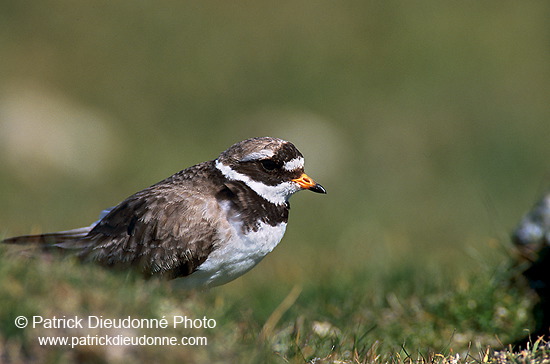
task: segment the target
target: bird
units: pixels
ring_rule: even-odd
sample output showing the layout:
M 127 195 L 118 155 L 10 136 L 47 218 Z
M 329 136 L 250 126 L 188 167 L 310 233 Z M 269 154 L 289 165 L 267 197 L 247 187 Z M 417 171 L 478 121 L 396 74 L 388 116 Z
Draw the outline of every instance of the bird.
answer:
M 547 191 L 536 203 L 529 212 L 524 215 L 518 225 L 512 233 L 512 241 L 522 257 L 531 262 L 536 261 L 540 258 L 542 251 L 546 248 L 550 247 L 550 191 Z
M 519 223 L 512 233 L 511 238 L 518 253 L 512 267 L 521 270 L 521 274 L 525 278 L 536 297 L 536 302 L 532 308 L 532 314 L 535 319 L 535 325 L 533 331 L 513 344 L 515 348 L 526 348 L 532 342 L 532 338 L 547 336 L 550 331 L 550 216 L 550 190 L 545 193 L 521 219 Z M 517 279 L 512 281 L 517 284 Z
M 289 197 L 302 189 L 326 195 L 326 189 L 304 173 L 304 156 L 291 142 L 272 137 L 255 137 L 235 143 L 213 160 L 203 162 L 182 170 L 161 181 L 130 196 L 114 207 L 102 211 L 97 221 L 86 227 L 44 234 L 17 236 L 2 240 L 7 244 L 33 244 L 45 249 L 56 249 L 76 255 L 80 261 L 97 263 L 107 268 L 136 270 L 148 278 L 178 279 L 180 286 L 187 288 L 207 288 L 225 284 L 248 272 L 279 244 L 286 230 L 290 208 Z

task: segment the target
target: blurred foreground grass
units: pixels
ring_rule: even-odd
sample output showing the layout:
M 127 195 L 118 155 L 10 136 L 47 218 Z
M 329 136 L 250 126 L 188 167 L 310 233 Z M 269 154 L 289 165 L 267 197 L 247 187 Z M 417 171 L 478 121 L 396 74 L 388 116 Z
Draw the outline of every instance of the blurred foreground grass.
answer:
M 0 361 L 25 362 L 101 361 L 266 362 L 302 361 L 316 359 L 359 361 L 439 358 L 468 353 L 474 357 L 524 334 L 523 329 L 531 327 L 528 295 L 507 285 L 507 234 L 548 184 L 550 69 L 548 20 L 550 2 L 341 1 L 298 2 L 287 0 L 275 2 L 143 1 L 91 2 L 3 0 L 0 9 L 0 236 L 76 228 L 94 221 L 99 211 L 187 166 L 213 158 L 234 142 L 254 136 L 272 135 L 293 141 L 306 157 L 306 172 L 328 188 L 326 197 L 303 193 L 293 197 L 289 228 L 281 245 L 252 272 L 222 288 L 190 294 L 162 282 L 141 280 L 55 259 L 22 260 L 0 250 Z M 37 346 L 38 330 L 14 328 L 16 315 L 101 315 L 114 318 L 131 316 L 153 318 L 176 313 L 216 318 L 218 327 L 203 331 L 161 330 L 161 335 L 206 335 L 209 347 L 136 347 L 63 349 Z
M 416 265 L 413 260 L 384 274 L 368 268 L 354 272 L 352 279 L 319 265 L 318 282 L 300 285 L 281 284 L 277 277 L 261 275 L 254 271 L 234 283 L 207 291 L 189 292 L 178 289 L 177 283 L 152 280 L 146 281 L 127 274 L 107 271 L 94 265 L 79 265 L 71 259 L 56 257 L 24 257 L 8 252 L 12 247 L 2 247 L 0 263 L 0 358 L 7 363 L 103 362 L 108 363 L 147 362 L 220 363 L 280 363 L 331 362 L 354 363 L 388 362 L 442 362 L 459 358 L 461 362 L 480 362 L 489 352 L 488 360 L 495 360 L 493 349 L 500 348 L 525 334 L 524 329 L 533 325 L 528 311 L 531 304 L 527 293 L 509 285 L 511 273 L 506 264 L 483 266 L 464 276 L 448 276 L 439 271 Z M 127 317 L 153 319 L 167 318 L 171 324 L 173 316 L 215 319 L 215 328 L 174 329 L 171 325 L 163 329 L 91 329 L 15 328 L 14 319 L 21 315 L 29 317 L 36 315 L 46 318 L 79 316 L 86 318 L 91 315 L 117 319 Z M 39 346 L 37 336 L 65 336 L 108 335 L 119 336 L 194 336 L 207 338 L 206 346 L 78 346 L 74 348 L 58 346 Z

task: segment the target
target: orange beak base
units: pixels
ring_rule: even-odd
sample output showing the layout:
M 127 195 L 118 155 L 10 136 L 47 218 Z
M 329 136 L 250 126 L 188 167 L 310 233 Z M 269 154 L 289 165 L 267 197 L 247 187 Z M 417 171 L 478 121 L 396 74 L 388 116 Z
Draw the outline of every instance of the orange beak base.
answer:
M 313 192 L 326 194 L 327 193 L 324 187 L 317 183 L 311 178 L 304 173 L 299 177 L 300 178 L 294 179 L 292 181 L 297 183 L 301 188 L 306 189 L 307 189 Z

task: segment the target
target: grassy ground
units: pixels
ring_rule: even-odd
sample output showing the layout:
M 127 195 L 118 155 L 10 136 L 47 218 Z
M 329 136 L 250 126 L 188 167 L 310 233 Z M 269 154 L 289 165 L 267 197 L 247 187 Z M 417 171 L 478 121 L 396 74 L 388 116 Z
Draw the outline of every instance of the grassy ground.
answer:
M 509 232 L 549 184 L 550 91 L 548 2 L 334 1 L 137 1 L 129 0 L 83 2 L 3 0 L 0 11 L 0 236 L 63 230 L 90 224 L 101 210 L 190 165 L 213 158 L 236 141 L 267 134 L 293 141 L 306 157 L 306 172 L 329 190 L 327 195 L 301 193 L 292 199 L 290 222 L 283 243 L 249 274 L 227 285 L 205 292 L 183 292 L 171 283 L 148 281 L 56 258 L 23 258 L 0 247 L 0 362 L 115 362 L 141 361 L 224 362 L 384 362 L 443 361 L 477 362 L 490 361 L 543 361 L 549 349 L 542 342 L 522 356 L 493 353 L 534 327 L 530 313 L 533 298 L 520 287 L 510 285 Z M 132 317 L 150 319 L 183 315 L 216 319 L 216 328 L 185 330 L 180 328 L 115 330 L 17 329 L 13 322 L 19 315 Z M 126 335 L 205 336 L 208 346 L 56 347 L 37 345 L 40 335 L 106 335 L 120 332 Z
M 524 355 L 548 359 L 549 348 L 544 344 L 521 354 L 493 353 L 525 334 L 524 330 L 532 325 L 529 311 L 531 303 L 528 293 L 510 284 L 511 271 L 507 264 L 480 267 L 470 274 L 460 277 L 448 277 L 440 271 L 413 264 L 394 266 L 385 274 L 366 268 L 346 277 L 338 272 L 320 272 L 316 281 L 292 285 L 273 276 L 261 276 L 262 270 L 254 272 L 234 283 L 207 291 L 188 292 L 177 289 L 177 284 L 154 280 L 146 281 L 125 273 L 109 272 L 93 265 L 80 266 L 72 260 L 58 257 L 27 258 L 13 255 L 3 246 L 0 268 L 1 361 L 15 363 L 99 362 L 120 363 L 131 361 L 173 362 L 306 363 L 340 362 L 344 363 L 401 362 L 523 362 Z M 70 337 L 87 335 L 162 336 L 182 336 L 205 337 L 208 342 L 203 346 L 114 346 L 84 345 L 73 348 L 66 346 L 40 346 L 38 336 Z M 165 317 L 171 324 L 165 328 L 60 328 L 42 327 L 17 329 L 13 321 L 20 315 L 49 318 L 102 316 L 106 318 L 159 319 Z M 172 328 L 173 316 L 215 320 L 215 327 Z

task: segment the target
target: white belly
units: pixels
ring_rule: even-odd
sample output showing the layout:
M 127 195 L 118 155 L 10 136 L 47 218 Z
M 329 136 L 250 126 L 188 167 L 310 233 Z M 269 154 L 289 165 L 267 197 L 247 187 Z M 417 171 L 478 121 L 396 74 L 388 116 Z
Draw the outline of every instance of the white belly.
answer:
M 251 231 L 245 235 L 240 232 L 240 226 L 233 226 L 230 235 L 232 238 L 210 254 L 204 263 L 200 265 L 196 271 L 189 276 L 183 278 L 178 283 L 187 288 L 202 287 L 200 286 L 210 287 L 224 284 L 235 279 L 250 270 L 257 264 L 270 252 L 274 249 L 281 240 L 286 229 L 286 223 L 282 223 L 276 226 L 272 226 L 261 222 L 258 231 Z

